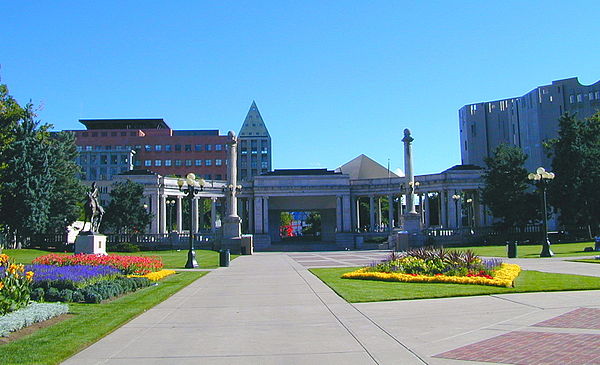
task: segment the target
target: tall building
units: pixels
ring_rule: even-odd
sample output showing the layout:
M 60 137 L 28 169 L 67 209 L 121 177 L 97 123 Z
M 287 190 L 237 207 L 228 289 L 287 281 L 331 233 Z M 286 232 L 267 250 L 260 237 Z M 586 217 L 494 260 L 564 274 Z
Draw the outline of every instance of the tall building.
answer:
M 86 126 L 87 130 L 75 130 L 76 143 L 80 152 L 77 163 L 82 167 L 82 180 L 112 180 L 113 176 L 129 169 L 146 169 L 164 176 L 174 175 L 183 176 L 190 172 L 209 180 L 226 180 L 227 162 L 226 143 L 229 137 L 219 134 L 219 130 L 174 130 L 166 124 L 163 119 L 83 119 L 79 121 Z
M 264 122 L 255 102 L 253 101 L 248 112 L 238 136 L 238 175 L 241 180 L 246 180 L 258 175 L 271 171 L 272 167 L 272 155 L 271 138 Z
M 466 105 L 459 110 L 461 153 L 462 164 L 485 166 L 484 158 L 491 156 L 495 148 L 502 143 L 512 144 L 521 147 L 525 153 L 529 156 L 525 166 L 530 172 L 540 166 L 550 168 L 551 163 L 543 148 L 543 142 L 558 136 L 558 118 L 565 112 L 571 112 L 581 119 L 588 117 L 600 110 L 600 81 L 588 86 L 580 84 L 576 77 L 562 80 L 553 81 L 551 85 L 537 87 L 523 96 L 500 100 Z

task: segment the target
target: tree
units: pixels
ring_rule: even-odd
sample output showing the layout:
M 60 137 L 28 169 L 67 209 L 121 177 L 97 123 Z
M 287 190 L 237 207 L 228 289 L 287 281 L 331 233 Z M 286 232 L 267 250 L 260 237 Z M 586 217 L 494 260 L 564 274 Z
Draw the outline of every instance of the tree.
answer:
M 559 129 L 558 138 L 549 142 L 550 154 L 553 158 L 552 163 L 552 170 L 555 174 L 555 178 L 549 188 L 548 192 L 550 204 L 558 210 L 560 223 L 567 227 L 587 227 L 591 236 L 593 230 L 597 232 L 600 221 L 600 191 L 598 187 L 600 183 L 600 112 L 584 120 L 578 120 L 573 114 L 565 113 L 559 120 Z
M 137 183 L 127 180 L 127 181 L 114 183 L 110 194 L 111 201 L 106 209 L 102 227 L 104 231 L 113 231 L 117 233 L 143 233 L 151 221 L 152 215 L 144 208 L 142 200 L 144 188 L 142 184 Z
M 482 202 L 488 206 L 493 216 L 502 220 L 497 224 L 502 228 L 518 227 L 522 228 L 533 220 L 539 218 L 539 199 L 535 194 L 528 192 L 529 184 L 527 177 L 528 173 L 524 166 L 527 156 L 519 147 L 505 144 L 501 144 L 495 149 L 492 157 L 486 159 L 487 168 L 483 176 L 485 186 L 482 190 Z

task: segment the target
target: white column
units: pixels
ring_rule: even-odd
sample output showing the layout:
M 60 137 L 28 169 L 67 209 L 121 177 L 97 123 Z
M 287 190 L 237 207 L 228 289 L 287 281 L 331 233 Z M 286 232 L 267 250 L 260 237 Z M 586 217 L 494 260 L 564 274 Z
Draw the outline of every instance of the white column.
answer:
M 375 217 L 374 200 L 374 196 L 372 195 L 370 196 L 369 197 L 369 215 L 370 219 L 369 224 L 369 231 L 374 231 L 375 223 Z
M 263 197 L 263 221 L 264 225 L 263 229 L 263 233 L 270 234 L 269 221 L 269 204 L 268 197 Z
M 342 207 L 342 201 L 341 196 L 336 196 L 336 232 L 342 232 L 343 229 L 342 224 L 342 211 L 341 213 Z
M 397 227 L 400 227 L 401 221 L 401 217 L 403 212 L 402 209 L 402 204 L 403 196 L 402 194 L 398 196 L 398 200 L 397 215 L 397 219 L 396 223 Z
M 198 198 L 194 197 L 192 200 L 192 212 L 191 210 L 192 218 L 192 225 L 191 229 L 192 233 L 198 233 Z
M 381 229 L 382 223 L 382 209 L 381 199 L 380 195 L 377 199 L 377 224 L 378 230 Z
M 388 226 L 388 230 L 391 231 L 394 227 L 394 206 L 393 195 L 388 195 L 388 219 L 389 221 Z
M 419 203 L 419 207 L 421 222 L 423 225 L 424 221 L 424 213 L 423 194 L 421 193 L 418 194 Z
M 231 217 L 238 217 L 237 208 L 237 200 L 236 196 L 237 192 L 236 188 L 237 186 L 237 138 L 234 132 L 231 131 L 227 134 L 230 138 L 230 142 L 228 142 L 229 148 L 228 175 L 228 183 L 230 190 L 226 192 L 227 202 L 227 215 Z
M 343 195 L 342 198 L 342 221 L 343 231 L 346 232 L 350 232 L 352 231 L 351 220 L 352 222 L 351 203 L 350 195 Z
M 198 198 L 198 229 L 199 233 L 203 228 L 205 223 L 204 220 L 204 213 L 205 215 L 204 206 L 204 199 L 202 198 Z
M 162 194 L 159 197 L 159 233 L 163 234 L 166 233 L 167 216 L 166 207 L 166 196 Z
M 424 224 L 425 228 L 429 228 L 430 226 L 430 206 L 429 193 L 425 193 L 424 198 Z
M 215 197 L 211 197 L 211 232 L 214 234 L 216 231 L 216 202 L 217 198 Z
M 254 201 L 252 198 L 248 198 L 247 201 L 247 206 L 248 226 L 248 233 L 253 233 L 254 231 L 254 209 L 253 205 Z
M 404 144 L 404 152 L 405 174 L 407 186 L 407 197 L 406 208 L 407 214 L 416 214 L 414 196 L 414 175 L 412 163 L 413 163 L 412 156 L 412 148 L 411 144 L 414 140 L 411 136 L 410 129 L 404 129 L 404 137 L 402 140 Z
M 440 226 L 443 228 L 447 228 L 449 227 L 448 218 L 447 211 L 448 213 L 447 198 L 447 191 L 442 189 L 439 193 L 439 199 L 440 221 Z
M 150 233 L 155 234 L 159 233 L 159 226 L 158 203 L 158 194 L 147 195 L 148 203 L 148 210 L 151 215 L 152 215 L 150 225 Z
M 262 198 L 260 197 L 255 197 L 254 200 L 254 233 L 258 234 L 263 233 L 263 213 Z
M 182 196 L 177 196 L 176 215 L 176 220 L 177 232 L 180 233 L 182 232 L 182 212 L 183 214 L 182 205 Z

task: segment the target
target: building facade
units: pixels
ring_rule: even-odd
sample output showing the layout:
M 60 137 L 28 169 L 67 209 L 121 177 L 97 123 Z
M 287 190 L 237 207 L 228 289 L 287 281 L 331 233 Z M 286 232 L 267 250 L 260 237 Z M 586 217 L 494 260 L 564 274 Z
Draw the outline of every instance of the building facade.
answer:
M 580 84 L 577 78 L 554 81 L 550 85 L 539 86 L 523 96 L 500 100 L 470 104 L 463 107 L 459 110 L 459 121 L 462 165 L 470 165 L 485 166 L 485 158 L 492 156 L 495 148 L 500 144 L 504 143 L 519 146 L 529 156 L 525 167 L 531 172 L 540 166 L 550 167 L 551 163 L 544 150 L 543 142 L 558 136 L 558 121 L 561 115 L 567 112 L 575 114 L 577 118 L 583 119 L 592 115 L 600 110 L 600 81 L 588 86 Z
M 251 179 L 255 176 L 269 172 L 272 168 L 272 152 L 271 137 L 264 122 L 255 102 L 253 101 L 238 135 L 238 176 L 240 180 L 247 180 Z
M 82 179 L 87 180 L 111 180 L 114 175 L 129 169 L 145 169 L 166 176 L 172 175 L 183 176 L 190 172 L 209 180 L 225 180 L 227 174 L 226 135 L 219 135 L 219 130 L 174 130 L 167 125 L 163 119 L 83 119 L 79 121 L 88 129 L 72 131 L 75 135 L 80 157 L 78 161 L 82 169 Z

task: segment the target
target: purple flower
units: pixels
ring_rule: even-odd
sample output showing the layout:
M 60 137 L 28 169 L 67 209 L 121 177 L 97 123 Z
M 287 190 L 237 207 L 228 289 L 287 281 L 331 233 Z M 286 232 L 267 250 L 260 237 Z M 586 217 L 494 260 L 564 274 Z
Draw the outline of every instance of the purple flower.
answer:
M 76 283 L 83 282 L 93 278 L 111 275 L 116 275 L 120 273 L 118 269 L 108 266 L 93 266 L 83 265 L 65 266 L 43 265 L 36 264 L 34 265 L 27 265 L 25 270 L 34 272 L 33 282 L 50 281 L 60 280 L 69 281 Z
M 497 258 L 492 258 L 490 259 L 482 259 L 482 262 L 484 266 L 485 266 L 487 270 L 492 270 L 496 268 L 502 264 L 502 260 Z

